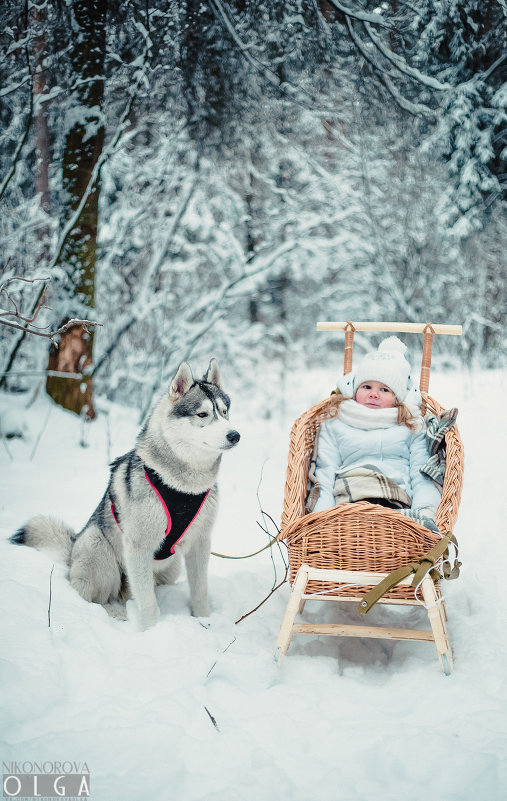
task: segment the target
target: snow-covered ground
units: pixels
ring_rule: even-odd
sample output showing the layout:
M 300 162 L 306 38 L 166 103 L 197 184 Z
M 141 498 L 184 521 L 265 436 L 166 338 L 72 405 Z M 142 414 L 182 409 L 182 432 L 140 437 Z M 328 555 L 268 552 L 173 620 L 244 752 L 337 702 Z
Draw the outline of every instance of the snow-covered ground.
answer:
M 233 622 L 257 605 L 284 574 L 281 556 L 267 551 L 247 561 L 210 560 L 211 619 L 208 628 L 188 614 L 186 581 L 158 590 L 162 619 L 153 629 L 139 634 L 130 622 L 113 621 L 101 607 L 85 603 L 68 585 L 65 566 L 55 564 L 51 581 L 51 627 L 47 621 L 52 563 L 45 555 L 9 544 L 6 538 L 34 513 L 53 513 L 80 529 L 99 499 L 107 481 L 109 461 L 132 446 L 138 422 L 135 411 L 99 402 L 99 419 L 87 427 L 40 396 L 27 408 L 28 396 L 0 397 L 0 423 L 3 432 L 17 430 L 24 436 L 0 441 L 1 488 L 0 560 L 1 578 L 1 762 L 76 761 L 89 766 L 93 801 L 174 799 L 180 801 L 384 801 L 397 797 L 443 801 L 504 801 L 507 797 L 507 609 L 504 578 L 507 555 L 504 451 L 506 439 L 505 404 L 506 383 L 500 372 L 432 376 L 432 393 L 444 406 L 459 406 L 459 425 L 466 449 L 465 487 L 457 533 L 463 565 L 460 579 L 445 585 L 456 671 L 448 678 L 441 674 L 433 644 L 299 636 L 294 640 L 280 669 L 273 663 L 272 653 L 288 596 L 287 584 L 238 625 Z M 213 539 L 214 551 L 239 555 L 261 548 L 267 538 L 257 524 L 261 506 L 279 522 L 290 421 L 308 406 L 327 395 L 332 379 L 322 371 L 291 376 L 285 418 L 262 416 L 262 405 L 234 394 L 231 418 L 243 436 L 238 448 L 224 456 L 221 476 L 222 504 Z M 308 602 L 304 615 L 309 620 L 353 619 L 354 608 Z M 383 609 L 370 612 L 371 622 L 402 620 L 409 627 L 425 626 L 424 611 Z M 266 388 L 270 405 L 274 390 Z

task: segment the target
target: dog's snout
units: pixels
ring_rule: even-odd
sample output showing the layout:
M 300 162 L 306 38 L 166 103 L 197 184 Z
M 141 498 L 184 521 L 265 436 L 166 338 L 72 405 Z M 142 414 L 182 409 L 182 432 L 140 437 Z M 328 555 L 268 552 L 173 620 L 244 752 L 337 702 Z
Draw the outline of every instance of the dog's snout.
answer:
M 239 432 L 238 432 L 234 430 L 228 432 L 226 438 L 228 442 L 232 445 L 235 445 L 240 440 L 240 436 Z

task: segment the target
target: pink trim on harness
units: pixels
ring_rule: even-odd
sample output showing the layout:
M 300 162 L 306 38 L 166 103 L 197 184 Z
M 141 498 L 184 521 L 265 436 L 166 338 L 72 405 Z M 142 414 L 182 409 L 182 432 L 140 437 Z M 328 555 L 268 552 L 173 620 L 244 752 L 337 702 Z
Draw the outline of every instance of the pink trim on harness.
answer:
M 146 471 L 145 472 L 145 476 L 148 482 L 159 498 L 163 506 L 167 519 L 167 527 L 164 536 L 167 537 L 172 527 L 172 522 L 169 510 L 162 496 L 159 491 L 150 479 Z M 208 489 L 197 511 L 180 536 L 173 544 L 170 549 L 171 554 L 175 554 L 175 547 L 183 537 L 198 515 L 210 491 Z
M 111 507 L 110 507 L 112 515 L 116 523 L 120 529 L 121 530 L 122 530 L 119 522 L 116 516 L 115 511 L 114 503 L 111 503 Z
M 167 525 L 164 536 L 167 537 L 170 531 L 172 526 L 172 522 L 170 514 L 166 504 L 162 496 L 156 487 L 151 481 L 146 471 L 145 472 L 145 477 L 150 485 L 157 495 L 163 506 L 167 519 Z M 171 552 L 174 553 L 173 549 L 171 547 Z

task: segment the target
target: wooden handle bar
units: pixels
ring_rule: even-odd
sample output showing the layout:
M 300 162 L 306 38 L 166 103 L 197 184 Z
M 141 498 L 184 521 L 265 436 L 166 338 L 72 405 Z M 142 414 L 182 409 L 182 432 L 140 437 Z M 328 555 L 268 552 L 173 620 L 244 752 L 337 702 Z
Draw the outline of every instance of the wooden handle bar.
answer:
M 355 331 L 374 331 L 391 332 L 414 333 L 424 333 L 427 326 L 430 325 L 435 334 L 453 335 L 462 335 L 462 325 L 445 325 L 439 324 L 417 323 L 381 322 L 351 322 Z M 351 324 L 348 322 L 330 322 L 322 321 L 316 323 L 316 329 L 320 331 L 333 330 L 344 330 Z
M 317 322 L 316 327 L 318 331 L 335 330 L 345 330 L 344 367 L 344 375 L 352 371 L 353 345 L 355 331 L 371 331 L 417 333 L 424 333 L 420 383 L 420 389 L 422 393 L 428 393 L 432 351 L 433 334 L 462 335 L 462 327 L 458 325 L 448 325 L 412 323 L 382 322 Z M 423 402 L 422 410 L 424 415 L 425 403 Z

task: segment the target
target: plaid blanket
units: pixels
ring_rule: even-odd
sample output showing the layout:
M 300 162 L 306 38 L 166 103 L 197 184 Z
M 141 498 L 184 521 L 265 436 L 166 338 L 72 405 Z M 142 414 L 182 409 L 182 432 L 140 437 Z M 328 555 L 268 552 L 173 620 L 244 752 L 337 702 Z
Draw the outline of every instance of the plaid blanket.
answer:
M 387 501 L 390 508 L 401 509 L 410 507 L 411 499 L 403 489 L 388 477 L 380 472 L 373 466 L 367 465 L 359 467 L 337 473 L 333 490 L 336 505 L 363 500 L 368 500 L 372 502 L 377 502 Z
M 338 473 L 337 472 L 333 491 L 336 505 L 365 500 L 387 506 L 398 511 L 405 516 L 434 532 L 441 533 L 435 522 L 431 509 L 415 509 L 411 507 L 411 498 L 401 487 L 385 475 L 381 473 L 373 466 L 367 465 Z M 313 482 L 307 501 L 306 510 L 311 512 L 321 489 L 313 476 Z M 311 501 L 313 506 L 308 508 Z
M 441 489 L 443 485 L 446 463 L 445 435 L 454 424 L 458 414 L 457 408 L 443 411 L 440 415 L 432 415 L 426 418 L 426 437 L 430 458 L 423 467 L 420 468 L 421 472 L 426 475 Z

